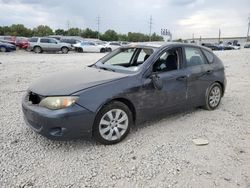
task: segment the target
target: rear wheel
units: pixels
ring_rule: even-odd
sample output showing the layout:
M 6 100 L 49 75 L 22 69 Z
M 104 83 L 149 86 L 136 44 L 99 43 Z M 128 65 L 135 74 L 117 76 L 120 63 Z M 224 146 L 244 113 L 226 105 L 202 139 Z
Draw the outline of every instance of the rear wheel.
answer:
M 216 82 L 217 83 L 212 84 L 208 89 L 206 95 L 206 105 L 203 107 L 208 110 L 212 110 L 216 109 L 219 105 L 221 100 L 222 94 L 222 88 L 220 84 Z
M 103 48 L 101 48 L 100 51 L 100 53 L 105 53 L 107 51 Z
M 34 47 L 33 51 L 36 53 L 41 53 L 42 52 L 42 48 L 38 46 Z
M 0 47 L 0 51 L 2 52 L 6 52 L 8 50 L 4 47 Z
M 96 140 L 101 143 L 106 145 L 118 143 L 119 142 L 125 138 L 129 132 L 132 122 L 132 114 L 128 107 L 124 104 L 120 102 L 116 101 L 115 101 L 103 107 L 97 115 L 96 118 L 93 129 L 93 135 Z
M 67 47 L 62 47 L 61 49 L 62 53 L 67 54 L 69 50 Z
M 107 52 L 112 52 L 112 49 L 111 48 L 107 48 Z
M 78 48 L 78 50 L 76 50 L 80 53 L 83 53 L 83 49 L 82 48 Z

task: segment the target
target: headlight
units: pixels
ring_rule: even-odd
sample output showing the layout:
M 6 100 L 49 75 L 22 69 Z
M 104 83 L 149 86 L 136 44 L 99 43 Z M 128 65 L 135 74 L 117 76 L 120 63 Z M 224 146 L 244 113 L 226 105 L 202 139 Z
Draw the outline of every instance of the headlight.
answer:
M 47 97 L 42 100 L 39 104 L 39 106 L 40 106 L 53 110 L 61 109 L 66 108 L 72 105 L 77 101 L 78 97 L 76 96 L 64 96 L 62 97 Z

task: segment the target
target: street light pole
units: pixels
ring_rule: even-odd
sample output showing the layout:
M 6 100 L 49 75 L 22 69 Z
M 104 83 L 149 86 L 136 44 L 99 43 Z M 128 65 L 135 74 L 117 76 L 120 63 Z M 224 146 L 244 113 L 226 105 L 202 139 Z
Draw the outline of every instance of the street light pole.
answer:
M 248 18 L 249 22 L 248 20 L 248 26 L 247 37 L 246 41 L 248 42 L 249 38 L 250 24 L 250 14 Z

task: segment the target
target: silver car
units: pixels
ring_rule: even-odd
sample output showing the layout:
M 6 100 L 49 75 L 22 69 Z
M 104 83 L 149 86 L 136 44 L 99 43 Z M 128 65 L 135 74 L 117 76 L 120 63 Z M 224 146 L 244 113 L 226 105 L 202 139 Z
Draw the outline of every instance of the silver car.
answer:
M 31 37 L 33 38 L 29 39 L 29 45 L 28 50 L 34 51 L 36 53 L 42 53 L 44 51 L 52 51 L 56 52 L 61 51 L 63 53 L 68 53 L 69 50 L 72 50 L 72 48 L 71 44 L 66 43 L 62 43 L 59 41 L 53 38 L 45 37 Z

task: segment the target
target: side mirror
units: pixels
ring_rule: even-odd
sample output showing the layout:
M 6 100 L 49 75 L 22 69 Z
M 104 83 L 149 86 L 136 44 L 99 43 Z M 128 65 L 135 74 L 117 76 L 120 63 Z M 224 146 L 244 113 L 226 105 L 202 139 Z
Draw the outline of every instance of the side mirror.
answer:
M 157 74 L 154 74 L 149 77 L 151 78 L 154 88 L 160 90 L 163 88 L 163 83 L 161 79 Z

